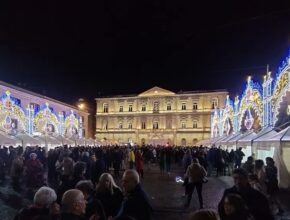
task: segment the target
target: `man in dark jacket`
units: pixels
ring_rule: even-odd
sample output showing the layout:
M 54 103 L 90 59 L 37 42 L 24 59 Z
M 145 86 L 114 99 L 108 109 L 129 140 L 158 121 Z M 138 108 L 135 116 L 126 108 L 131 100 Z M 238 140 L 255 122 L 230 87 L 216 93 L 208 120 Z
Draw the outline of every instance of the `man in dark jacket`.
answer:
M 245 202 L 250 212 L 256 220 L 274 220 L 274 218 L 270 210 L 267 199 L 263 194 L 256 190 L 251 187 L 248 181 L 248 176 L 246 170 L 245 170 L 241 168 L 238 168 L 233 171 L 234 186 L 230 188 L 225 190 L 222 198 L 218 206 L 219 216 L 220 214 L 221 219 L 225 219 L 224 204 L 224 199 L 226 195 L 231 194 L 237 194 L 241 196 Z
M 126 170 L 124 173 L 123 178 L 123 182 L 122 182 L 125 194 L 125 198 L 120 209 L 118 214 L 117 215 L 114 219 L 114 220 L 118 220 L 122 219 L 126 217 L 130 217 L 135 219 L 138 220 L 151 220 L 152 218 L 152 208 L 149 202 L 149 201 L 148 197 L 142 188 L 139 181 L 139 177 L 138 173 L 134 170 Z

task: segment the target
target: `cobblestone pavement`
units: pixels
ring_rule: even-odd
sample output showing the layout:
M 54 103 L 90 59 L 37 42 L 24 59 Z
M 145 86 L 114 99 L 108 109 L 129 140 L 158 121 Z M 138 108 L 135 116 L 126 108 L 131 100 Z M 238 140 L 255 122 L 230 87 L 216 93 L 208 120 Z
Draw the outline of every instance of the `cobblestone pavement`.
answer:
M 154 220 L 187 220 L 189 213 L 197 209 L 199 206 L 196 192 L 194 193 L 190 207 L 186 209 L 182 208 L 186 199 L 181 196 L 184 194 L 184 187 L 182 187 L 181 183 L 176 183 L 175 177 L 179 176 L 183 176 L 181 167 L 174 165 L 170 175 L 160 173 L 157 165 L 152 165 L 150 170 L 146 166 L 144 174 L 144 178 L 141 182 L 151 201 L 154 211 Z M 9 185 L 9 179 L 5 183 L 0 186 L 0 220 L 12 220 L 19 209 L 28 205 L 31 204 L 33 196 L 32 194 L 24 191 L 20 193 L 15 192 Z M 204 207 L 216 209 L 222 195 L 224 189 L 232 185 L 232 178 L 225 176 L 227 177 L 209 178 L 209 182 L 203 185 Z M 288 211 L 281 217 L 276 216 L 276 220 L 290 220 L 290 216 L 289 212 L 290 208 L 290 195 L 289 191 L 282 191 L 280 197 L 279 197 Z

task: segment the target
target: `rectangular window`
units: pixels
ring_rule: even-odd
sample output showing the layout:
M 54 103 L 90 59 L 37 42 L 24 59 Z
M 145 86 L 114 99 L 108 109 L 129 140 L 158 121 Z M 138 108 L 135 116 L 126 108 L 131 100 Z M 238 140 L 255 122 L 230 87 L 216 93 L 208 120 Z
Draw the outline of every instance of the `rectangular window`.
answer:
M 103 106 L 103 111 L 104 113 L 108 113 L 108 104 L 106 102 Z
M 121 123 L 119 123 L 119 129 L 123 129 L 123 124 Z
M 186 128 L 186 123 L 184 122 L 182 122 L 181 128 L 184 129 Z
M 180 109 L 185 110 L 186 110 L 186 103 L 182 103 L 182 108 Z
M 143 122 L 141 124 L 141 129 L 146 129 L 146 124 L 147 123 Z
M 193 121 L 193 128 L 197 128 L 197 121 Z
M 128 108 L 129 112 L 132 112 L 133 108 L 132 105 L 129 105 L 129 110 Z
M 132 129 L 132 123 L 129 123 L 128 126 L 129 129 Z
M 119 108 L 119 112 L 123 112 L 123 106 L 120 106 Z
M 143 104 L 141 110 L 144 111 L 146 111 L 146 106 L 144 105 Z
M 154 102 L 153 105 L 153 112 L 158 113 L 159 111 L 159 102 Z
M 198 108 L 198 104 L 197 103 L 193 103 L 193 110 L 197 110 Z
M 171 111 L 171 104 L 167 104 L 167 111 Z

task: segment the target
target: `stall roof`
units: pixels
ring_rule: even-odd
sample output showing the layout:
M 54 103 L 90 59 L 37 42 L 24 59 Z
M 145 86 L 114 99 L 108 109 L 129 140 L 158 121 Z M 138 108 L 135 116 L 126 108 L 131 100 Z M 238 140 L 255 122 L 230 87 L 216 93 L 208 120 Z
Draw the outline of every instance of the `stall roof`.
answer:
M 21 141 L 16 139 L 17 138 L 14 138 L 1 131 L 0 134 L 0 144 L 3 145 L 7 146 L 12 145 L 21 145 Z
M 232 145 L 236 145 L 237 141 L 242 138 L 250 134 L 252 131 L 248 131 L 245 133 L 240 133 L 234 137 L 227 141 L 225 145 L 229 146 Z
M 279 132 L 275 135 L 274 135 L 268 139 L 268 142 L 285 142 L 290 141 L 290 126 L 286 128 Z
M 267 145 L 268 140 L 274 136 L 278 134 L 275 130 L 274 131 L 272 127 L 268 132 L 264 132 L 253 139 L 253 146 L 259 147 Z
M 36 145 L 40 146 L 45 145 L 45 141 L 43 141 L 39 139 L 37 139 L 33 137 L 26 133 L 19 133 L 15 135 L 15 137 L 21 140 L 24 147 L 28 145 L 33 146 L 38 146 Z

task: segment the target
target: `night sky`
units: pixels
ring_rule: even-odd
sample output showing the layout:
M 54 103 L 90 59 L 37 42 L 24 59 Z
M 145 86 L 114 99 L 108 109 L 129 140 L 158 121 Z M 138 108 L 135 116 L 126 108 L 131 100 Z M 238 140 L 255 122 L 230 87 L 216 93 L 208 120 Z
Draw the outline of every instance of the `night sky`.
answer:
M 26 1 L 10 1 L 6 4 L 0 3 L 0 80 L 73 104 L 81 97 L 94 104 L 94 97 L 110 95 L 129 94 L 137 94 L 157 85 L 175 92 L 182 91 L 217 89 L 228 89 L 234 97 L 242 92 L 247 75 L 251 74 L 256 80 L 260 80 L 266 71 L 266 64 L 275 73 L 283 58 L 287 55 L 290 48 L 290 4 L 280 2 L 275 5 L 266 5 L 264 1 L 240 1 L 230 1 L 226 3 L 222 1 L 206 1 L 202 4 L 197 1 L 163 0 L 113 0 L 91 2 L 81 1 L 36 1 L 30 4 Z

